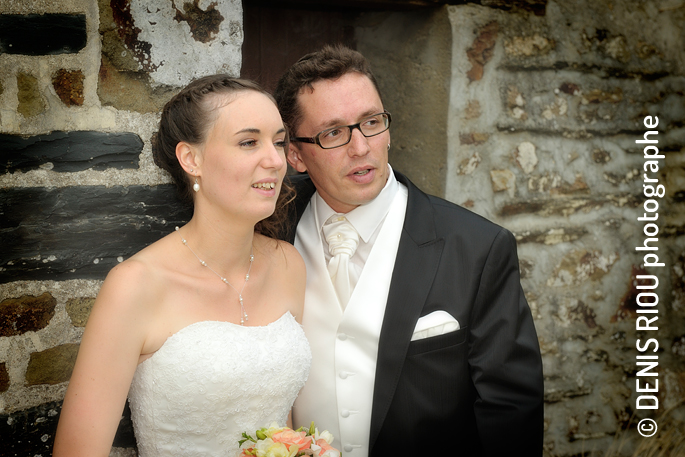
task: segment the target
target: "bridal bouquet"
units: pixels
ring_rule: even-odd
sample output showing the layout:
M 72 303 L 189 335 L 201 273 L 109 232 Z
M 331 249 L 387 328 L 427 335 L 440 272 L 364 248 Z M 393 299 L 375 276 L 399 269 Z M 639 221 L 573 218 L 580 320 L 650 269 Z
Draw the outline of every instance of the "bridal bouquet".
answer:
M 291 457 L 308 456 L 331 457 L 340 457 L 340 452 L 331 446 L 333 439 L 332 434 L 326 430 L 320 433 L 313 422 L 308 430 L 301 427 L 296 430 L 286 427 L 280 427 L 274 422 L 268 427 L 259 429 L 255 433 L 256 439 L 243 431 L 243 439 L 239 441 L 242 452 L 240 457 Z M 242 445 L 249 442 L 246 446 Z

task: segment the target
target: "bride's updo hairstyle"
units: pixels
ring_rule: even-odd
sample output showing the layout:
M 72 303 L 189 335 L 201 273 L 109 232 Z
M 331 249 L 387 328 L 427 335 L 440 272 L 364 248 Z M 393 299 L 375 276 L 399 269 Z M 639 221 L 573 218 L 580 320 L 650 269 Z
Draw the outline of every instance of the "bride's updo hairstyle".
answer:
M 225 74 L 218 74 L 200 78 L 192 82 L 166 103 L 162 111 L 158 132 L 152 137 L 152 150 L 154 162 L 170 174 L 182 200 L 191 205 L 193 204 L 192 180 L 181 166 L 176 156 L 176 147 L 179 142 L 185 142 L 197 146 L 205 142 L 208 134 L 218 117 L 218 108 L 226 105 L 239 93 L 245 91 L 254 91 L 265 95 L 276 104 L 272 96 L 256 83 L 248 80 L 233 78 Z M 288 205 L 294 198 L 294 191 L 287 183 L 283 183 L 274 214 L 256 224 L 255 231 L 274 238 L 284 228 Z

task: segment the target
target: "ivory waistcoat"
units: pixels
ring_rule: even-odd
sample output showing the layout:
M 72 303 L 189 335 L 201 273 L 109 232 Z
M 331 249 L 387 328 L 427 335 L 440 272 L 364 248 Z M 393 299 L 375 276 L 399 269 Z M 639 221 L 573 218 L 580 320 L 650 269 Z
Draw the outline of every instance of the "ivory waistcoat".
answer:
M 295 403 L 293 411 L 294 427 L 308 426 L 313 419 L 320 431 L 327 428 L 335 437 L 334 445 L 348 457 L 366 457 L 368 452 L 372 403 L 379 337 L 407 205 L 407 190 L 402 186 L 395 196 L 348 304 L 343 312 L 332 284 L 324 257 L 321 233 L 316 224 L 311 202 L 307 207 L 297 227 L 295 246 L 303 257 L 307 268 L 307 281 L 304 312 L 302 322 L 312 350 L 312 363 L 308 380 Z

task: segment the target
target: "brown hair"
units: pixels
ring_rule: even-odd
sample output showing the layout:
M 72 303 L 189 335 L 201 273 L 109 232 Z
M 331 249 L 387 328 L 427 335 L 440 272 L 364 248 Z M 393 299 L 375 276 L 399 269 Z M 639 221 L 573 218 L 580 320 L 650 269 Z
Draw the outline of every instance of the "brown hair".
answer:
M 357 72 L 369 77 L 380 97 L 381 97 L 377 82 L 371 71 L 369 63 L 361 53 L 341 45 L 332 46 L 327 44 L 319 51 L 305 55 L 289 68 L 278 82 L 274 95 L 283 120 L 292 135 L 294 135 L 302 119 L 302 110 L 298 103 L 298 97 L 300 90 L 306 87 L 312 88 L 312 84 L 320 80 L 336 79 L 350 72 Z
M 179 142 L 185 142 L 194 145 L 201 145 L 206 139 L 208 133 L 217 117 L 217 110 L 223 100 L 219 97 L 233 96 L 242 91 L 255 91 L 263 94 L 275 102 L 274 98 L 256 83 L 249 80 L 233 78 L 225 74 L 218 74 L 200 78 L 192 82 L 166 103 L 162 111 L 158 132 L 152 137 L 152 149 L 154 162 L 170 174 L 183 201 L 191 205 L 193 201 L 192 182 L 176 158 L 176 147 Z M 294 189 L 284 182 L 276 204 L 275 213 L 255 225 L 255 231 L 274 238 L 282 231 L 286 221 L 287 206 L 294 198 Z

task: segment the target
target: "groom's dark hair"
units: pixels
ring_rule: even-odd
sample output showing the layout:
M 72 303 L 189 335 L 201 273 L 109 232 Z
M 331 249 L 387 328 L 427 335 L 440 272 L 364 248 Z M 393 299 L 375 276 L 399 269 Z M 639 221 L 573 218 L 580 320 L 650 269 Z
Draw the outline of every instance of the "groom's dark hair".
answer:
M 306 88 L 313 90 L 312 84 L 320 80 L 337 79 L 350 72 L 357 72 L 366 76 L 370 79 L 381 98 L 380 91 L 376 80 L 365 57 L 360 53 L 342 45 L 326 45 L 319 51 L 307 54 L 290 67 L 278 82 L 274 95 L 283 120 L 289 130 L 290 134 L 294 135 L 301 122 L 302 112 L 298 102 L 298 96 L 301 90 Z

